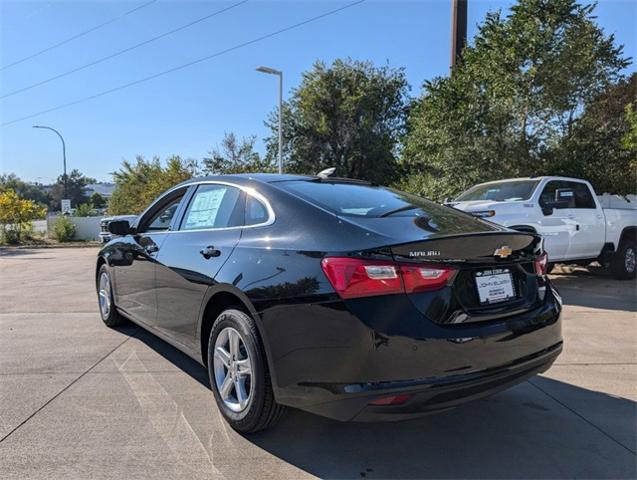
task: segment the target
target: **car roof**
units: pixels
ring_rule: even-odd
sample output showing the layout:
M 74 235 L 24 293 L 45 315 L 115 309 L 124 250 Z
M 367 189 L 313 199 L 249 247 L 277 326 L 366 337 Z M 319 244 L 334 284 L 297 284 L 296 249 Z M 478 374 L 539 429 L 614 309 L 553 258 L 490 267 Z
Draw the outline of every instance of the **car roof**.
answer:
M 579 178 L 560 176 L 535 176 L 531 177 L 520 177 L 503 179 L 485 182 L 479 183 L 474 186 L 502 183 L 516 181 L 540 181 L 545 179 L 556 180 L 562 180 L 580 182 L 586 182 L 586 180 Z
M 242 183 L 246 181 L 255 181 L 265 183 L 270 183 L 282 181 L 305 180 L 312 180 L 317 178 L 316 176 L 288 174 L 262 173 L 246 173 L 244 174 L 226 174 L 203 176 L 197 177 L 184 181 L 179 185 L 184 185 L 206 181 L 238 181 Z
M 216 181 L 221 182 L 232 182 L 245 185 L 250 182 L 270 183 L 274 183 L 292 181 L 323 181 L 327 183 L 350 183 L 374 185 L 367 181 L 343 177 L 329 177 L 323 178 L 316 175 L 286 174 L 266 173 L 247 173 L 243 174 L 225 174 L 206 176 L 202 176 L 189 179 L 177 185 L 173 188 L 209 181 L 212 182 Z

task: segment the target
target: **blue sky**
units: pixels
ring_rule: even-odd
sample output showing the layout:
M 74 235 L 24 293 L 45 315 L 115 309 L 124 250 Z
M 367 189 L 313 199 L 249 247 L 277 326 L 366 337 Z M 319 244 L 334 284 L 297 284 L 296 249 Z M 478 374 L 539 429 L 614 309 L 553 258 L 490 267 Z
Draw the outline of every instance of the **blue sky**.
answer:
M 137 153 L 148 157 L 175 154 L 200 159 L 219 142 L 226 130 L 242 136 L 257 135 L 257 150 L 263 151 L 262 139 L 269 133 L 262 123 L 277 102 L 277 78 L 254 71 L 261 64 L 284 70 L 285 92 L 298 85 L 302 73 L 318 59 L 328 62 L 342 56 L 405 68 L 412 95 L 419 95 L 423 80 L 448 73 L 450 41 L 450 0 L 369 1 L 299 28 L 171 74 L 102 97 L 0 128 L 0 173 L 14 172 L 24 179 L 51 182 L 61 173 L 60 142 L 52 132 L 30 128 L 34 124 L 50 125 L 61 131 L 67 143 L 68 169 L 77 168 L 87 175 L 107 181 L 123 159 L 133 159 Z M 82 98 L 233 46 L 350 3 L 345 1 L 263 1 L 253 0 L 185 30 L 88 69 L 0 101 L 0 124 Z M 0 72 L 0 93 L 5 94 L 76 67 L 145 40 L 240 1 L 168 1 L 160 0 L 77 40 Z M 0 65 L 6 65 L 139 6 L 149 0 L 121 1 L 0 1 Z M 623 45 L 627 56 L 637 57 L 637 9 L 635 0 L 601 0 L 596 11 L 600 25 Z M 469 31 L 470 37 L 488 10 L 507 9 L 511 1 L 469 0 Z

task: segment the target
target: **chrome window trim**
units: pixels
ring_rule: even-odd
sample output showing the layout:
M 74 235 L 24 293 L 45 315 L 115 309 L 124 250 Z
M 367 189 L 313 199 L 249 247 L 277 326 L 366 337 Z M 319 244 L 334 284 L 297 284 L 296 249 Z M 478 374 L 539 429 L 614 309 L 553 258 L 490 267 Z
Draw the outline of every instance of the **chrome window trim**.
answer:
M 182 230 L 167 230 L 159 232 L 155 232 L 152 234 L 167 234 L 184 233 L 208 231 L 222 231 L 261 227 L 272 225 L 276 221 L 276 216 L 268 199 L 253 188 L 235 184 L 230 182 L 213 180 L 203 180 L 196 182 L 190 183 L 186 185 L 178 185 L 165 192 L 161 198 L 180 188 L 210 184 L 224 185 L 240 189 L 247 194 L 255 198 L 265 206 L 268 214 L 268 219 L 264 222 L 258 224 L 227 227 L 209 228 Z

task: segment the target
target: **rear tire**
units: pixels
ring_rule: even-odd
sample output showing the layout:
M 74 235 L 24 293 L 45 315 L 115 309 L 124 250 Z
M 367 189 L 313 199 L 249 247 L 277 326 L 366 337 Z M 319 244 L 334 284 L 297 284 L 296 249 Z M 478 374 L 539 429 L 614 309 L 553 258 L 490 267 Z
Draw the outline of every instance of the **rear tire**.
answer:
M 112 284 L 109 270 L 106 264 L 103 264 L 100 268 L 97 277 L 97 282 L 96 286 L 98 298 L 98 304 L 100 311 L 100 315 L 104 323 L 110 327 L 115 327 L 124 324 L 127 320 L 117 312 L 113 297 Z
M 621 241 L 621 242 L 611 261 L 611 271 L 615 278 L 622 280 L 634 279 L 636 276 L 636 257 L 637 251 L 634 239 L 626 238 Z
M 275 402 L 270 375 L 263 346 L 254 320 L 244 312 L 236 309 L 228 309 L 221 313 L 214 323 L 209 337 L 207 357 L 210 382 L 217 405 L 222 415 L 232 428 L 243 433 L 252 433 L 273 426 L 282 416 L 287 408 Z

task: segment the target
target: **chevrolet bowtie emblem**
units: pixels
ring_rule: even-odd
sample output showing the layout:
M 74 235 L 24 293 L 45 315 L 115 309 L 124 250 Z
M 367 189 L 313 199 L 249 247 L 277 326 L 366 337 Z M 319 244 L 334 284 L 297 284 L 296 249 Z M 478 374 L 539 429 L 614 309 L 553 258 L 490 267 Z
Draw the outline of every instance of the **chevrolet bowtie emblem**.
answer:
M 502 258 L 505 258 L 509 256 L 513 253 L 513 251 L 510 247 L 506 246 L 502 246 L 498 248 L 494 251 L 494 256 Z

